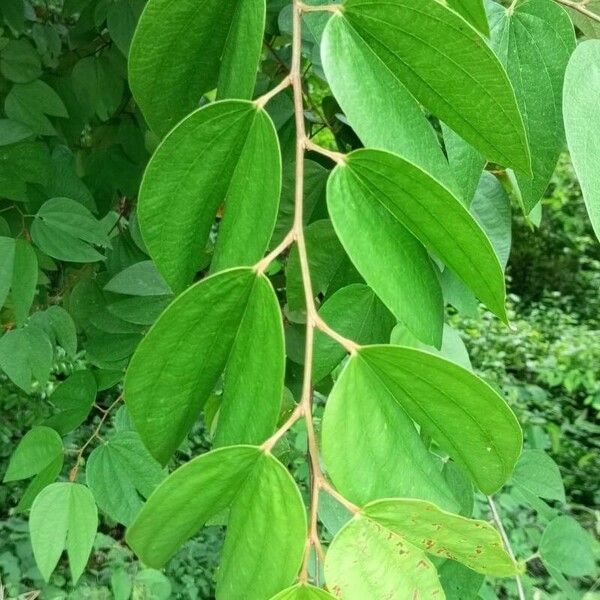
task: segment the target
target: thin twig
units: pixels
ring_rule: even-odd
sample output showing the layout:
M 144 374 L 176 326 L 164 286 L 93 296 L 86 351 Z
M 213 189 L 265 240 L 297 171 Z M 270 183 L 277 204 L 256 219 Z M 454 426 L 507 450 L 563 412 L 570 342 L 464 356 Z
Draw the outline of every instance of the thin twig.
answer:
M 254 103 L 257 107 L 262 108 L 274 97 L 282 91 L 291 85 L 291 77 L 288 75 L 282 79 L 280 83 L 263 95 L 254 101 Z
M 304 146 L 306 150 L 313 151 L 323 155 L 329 158 L 338 164 L 346 164 L 346 155 L 342 153 L 329 150 L 315 143 L 309 138 L 305 137 L 304 140 Z
M 577 2 L 570 0 L 554 0 L 558 3 L 562 5 L 570 8 L 579 12 L 589 18 L 598 22 L 600 22 L 600 15 L 596 14 L 587 8 L 586 9 L 585 2 Z
M 302 2 L 298 2 L 298 8 L 301 13 L 314 12 L 322 12 L 341 13 L 343 9 L 341 5 L 337 4 L 315 5 L 308 5 Z
M 268 254 L 255 265 L 254 270 L 259 273 L 264 273 L 265 271 L 272 262 L 294 242 L 295 238 L 295 230 L 292 228 L 280 243 Z
M 516 564 L 516 558 L 506 531 L 503 525 L 494 500 L 491 495 L 486 497 L 495 523 L 503 541 L 506 550 L 510 557 Z M 521 578 L 519 575 L 515 575 L 515 577 L 519 598 L 519 600 L 526 600 L 525 594 Z

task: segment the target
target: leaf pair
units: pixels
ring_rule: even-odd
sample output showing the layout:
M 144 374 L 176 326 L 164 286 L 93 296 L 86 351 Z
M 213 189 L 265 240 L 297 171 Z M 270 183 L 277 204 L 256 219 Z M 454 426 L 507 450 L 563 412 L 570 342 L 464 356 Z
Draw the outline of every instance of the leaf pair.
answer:
M 304 505 L 296 484 L 286 469 L 274 458 L 257 447 L 245 446 L 232 446 L 207 453 L 191 461 L 170 475 L 151 496 L 127 533 L 127 541 L 145 563 L 156 568 L 161 567 L 185 541 L 195 534 L 208 520 L 224 511 L 229 510 L 227 533 L 217 580 L 216 598 L 226 600 L 248 600 L 268 598 L 293 583 L 302 562 L 306 531 L 306 518 Z
M 249 268 L 237 268 L 216 274 L 191 287 L 178 297 L 161 316 L 140 344 L 131 361 L 124 383 L 125 401 L 144 443 L 160 463 L 166 463 L 182 441 L 197 418 L 205 402 L 223 375 L 223 396 L 215 438 L 215 444 L 260 443 L 271 434 L 277 422 L 283 391 L 284 364 L 283 329 L 278 301 L 268 279 Z

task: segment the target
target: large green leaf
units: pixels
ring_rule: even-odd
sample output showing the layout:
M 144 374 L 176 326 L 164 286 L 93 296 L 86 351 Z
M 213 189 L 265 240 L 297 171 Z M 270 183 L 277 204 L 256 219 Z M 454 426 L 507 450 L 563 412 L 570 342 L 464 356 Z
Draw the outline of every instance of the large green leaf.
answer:
M 159 270 L 176 294 L 189 285 L 197 271 L 219 207 L 225 203 L 212 265 L 212 271 L 255 263 L 261 258 L 270 241 L 277 213 L 280 192 L 281 164 L 278 140 L 272 122 L 265 111 L 246 101 L 225 101 L 211 104 L 196 111 L 179 124 L 162 142 L 147 167 L 140 190 L 138 217 L 144 241 Z
M 188 289 L 169 306 L 142 341 L 131 361 L 124 383 L 125 400 L 142 439 L 152 454 L 162 463 L 166 463 L 186 435 L 221 375 L 225 370 L 222 405 L 216 435 L 217 444 L 246 443 L 260 443 L 269 436 L 276 424 L 282 397 L 284 364 L 283 335 L 279 304 L 269 281 L 249 268 L 240 268 L 221 272 L 206 279 Z
M 517 574 L 521 569 L 511 558 L 505 549 L 499 533 L 494 527 L 484 521 L 474 520 L 446 512 L 431 503 L 417 500 L 399 499 L 386 499 L 371 503 L 363 509 L 362 514 L 375 521 L 422 550 L 433 555 L 460 562 L 478 573 L 495 576 L 509 576 Z
M 197 107 L 202 95 L 216 88 L 220 97 L 250 98 L 253 92 L 261 49 L 265 18 L 265 0 L 236 0 L 225 3 L 217 0 L 150 0 L 142 14 L 131 45 L 129 60 L 129 75 L 132 92 L 151 128 L 159 135 L 163 135 L 183 117 Z M 157 94 L 157 84 L 161 90 Z
M 423 598 L 435 598 L 444 599 L 444 594 L 435 569 L 423 551 L 409 543 L 402 537 L 386 529 L 373 520 L 361 516 L 352 520 L 337 534 L 327 552 L 325 564 L 325 574 L 328 586 L 337 596 L 349 600 L 384 599 L 395 600 L 413 600 Z
M 483 34 L 487 36 L 490 32 L 484 5 L 484 0 L 447 0 L 449 6 L 455 10 L 460 14 L 477 29 Z
M 576 45 L 573 27 L 567 13 L 553 0 L 527 0 L 517 4 L 515 8 L 508 10 L 496 3 L 489 3 L 492 46 L 506 67 L 510 79 L 514 87 L 517 99 L 523 118 L 531 151 L 533 178 L 517 172 L 517 179 L 526 212 L 530 212 L 544 194 L 555 168 L 564 144 L 562 109 L 562 93 L 565 70 L 570 56 Z
M 590 40 L 580 44 L 573 54 L 566 70 L 563 101 L 564 119 L 568 145 L 572 161 L 580 183 L 586 206 L 596 235 L 600 240 L 600 170 L 597 162 L 598 142 L 600 135 L 600 114 L 596 107 L 600 91 L 600 40 Z
M 117 434 L 98 447 L 90 454 L 86 468 L 87 483 L 93 493 L 99 508 L 108 514 L 110 518 L 129 526 L 142 506 L 142 497 L 147 498 L 164 477 L 162 468 L 149 453 L 136 432 L 126 431 Z
M 530 173 L 530 161 L 526 135 L 513 90 L 504 69 L 482 36 L 457 14 L 436 0 L 424 0 L 416 6 L 412 0 L 346 0 L 342 6 L 342 11 L 334 15 L 328 23 L 325 38 L 342 28 L 342 35 L 358 38 L 370 51 L 376 60 L 382 62 L 398 81 L 405 85 L 415 98 L 491 160 L 525 173 Z M 363 61 L 354 62 L 354 56 L 341 54 L 328 71 L 333 71 L 343 59 L 348 61 L 347 70 L 348 84 L 354 89 L 363 87 L 370 66 Z M 389 77 L 373 81 L 369 98 L 389 94 Z M 400 119 L 404 116 L 400 104 L 394 118 Z
M 128 531 L 127 541 L 146 564 L 157 568 L 162 566 L 184 542 L 197 532 L 210 518 L 229 508 L 228 528 L 217 585 L 216 597 L 220 600 L 261 600 L 269 598 L 293 582 L 302 560 L 306 530 L 305 509 L 296 485 L 290 475 L 280 463 L 257 447 L 235 446 L 220 449 L 198 457 L 177 470 L 164 481 L 151 496 Z
M 360 154 L 353 153 L 348 160 L 353 161 L 337 167 L 332 173 L 328 183 L 327 198 L 331 219 L 342 244 L 356 267 L 368 284 L 387 306 L 397 319 L 404 323 L 419 339 L 433 346 L 440 346 L 443 323 L 443 303 L 441 290 L 435 268 L 423 246 L 387 207 L 379 192 L 363 182 L 360 169 L 353 168 L 354 160 L 360 161 Z M 373 151 L 364 151 L 370 155 Z
M 413 497 L 426 499 L 451 510 L 458 510 L 458 505 L 441 474 L 439 464 L 424 446 L 413 423 L 381 380 L 362 357 L 362 348 L 359 354 L 352 356 L 337 380 L 327 402 L 322 423 L 322 453 L 327 472 L 340 492 L 354 503 L 361 505 L 376 499 L 391 497 Z
M 516 418 L 504 400 L 484 381 L 455 363 L 421 350 L 398 346 L 371 346 L 361 348 L 353 360 L 357 361 L 381 390 L 385 390 L 391 400 L 396 402 L 458 463 L 467 469 L 476 485 L 487 495 L 498 490 L 510 476 L 521 451 L 522 433 Z
M 64 549 L 67 551 L 73 583 L 77 582 L 84 570 L 92 549 L 98 523 L 97 511 L 93 496 L 87 487 L 76 483 L 54 483 L 43 490 L 34 501 L 30 515 L 29 526 L 34 556 L 38 567 L 44 579 L 48 581 L 57 564 Z
M 369 287 L 363 284 L 353 284 L 339 290 L 326 301 L 319 311 L 320 316 L 337 332 L 361 345 L 383 343 L 387 342 L 395 322 L 391 314 Z M 330 373 L 343 359 L 346 353 L 340 344 L 319 330 L 315 332 L 313 363 L 313 381 L 317 382 Z

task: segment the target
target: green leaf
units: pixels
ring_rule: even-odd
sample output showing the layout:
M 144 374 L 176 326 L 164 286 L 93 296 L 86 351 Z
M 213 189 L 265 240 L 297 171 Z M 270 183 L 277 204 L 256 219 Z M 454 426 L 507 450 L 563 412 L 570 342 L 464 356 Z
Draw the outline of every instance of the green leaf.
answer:
M 148 260 L 133 264 L 115 275 L 104 287 L 104 290 L 120 294 L 136 296 L 154 296 L 171 295 L 171 290 L 158 271 L 152 261 Z
M 305 584 L 298 584 L 282 591 L 277 595 L 272 597 L 271 600 L 334 600 L 335 597 L 322 589 Z
M 361 345 L 387 342 L 395 322 L 391 314 L 368 286 L 361 284 L 353 284 L 339 290 L 326 301 L 319 311 L 320 316 L 337 332 Z M 344 349 L 334 340 L 320 331 L 315 331 L 313 362 L 313 381 L 317 382 L 330 373 L 343 359 L 345 355 Z
M 581 188 L 590 219 L 596 235 L 600 240 L 600 171 L 595 160 L 595 152 L 600 134 L 600 115 L 595 108 L 600 90 L 600 40 L 589 40 L 578 45 L 569 62 L 565 75 L 563 105 L 567 141 L 572 160 Z
M 51 342 L 43 330 L 33 325 L 9 331 L 0 338 L 0 367 L 13 382 L 27 393 L 31 392 L 32 378 L 42 385 L 47 382 L 52 367 L 53 353 Z
M 52 165 L 46 144 L 30 141 L 26 141 L 21 143 L 4 146 L 0 146 L 0 185 L 3 197 L 20 202 L 28 201 L 28 184 L 32 183 L 45 186 L 51 178 Z
M 335 384 L 328 399 L 322 421 L 322 456 L 331 480 L 343 495 L 356 504 L 361 505 L 378 498 L 395 497 L 414 497 L 426 499 L 451 510 L 458 510 L 458 505 L 440 472 L 439 464 L 424 446 L 413 423 L 377 374 L 362 357 L 363 348 L 359 353 L 351 357 Z
M 515 563 L 504 548 L 500 535 L 494 527 L 484 521 L 474 520 L 446 512 L 431 503 L 417 500 L 397 499 L 375 501 L 363 509 L 362 514 L 376 522 L 421 550 L 439 557 L 458 561 L 478 573 L 500 577 L 511 576 L 522 572 L 522 568 Z
M 331 18 L 325 30 L 321 47 L 323 68 L 332 91 L 353 129 L 366 147 L 377 148 L 397 153 L 405 157 L 450 186 L 455 184 L 454 177 L 449 168 L 434 130 L 424 114 L 419 104 L 403 84 L 403 80 L 395 70 L 389 67 L 367 38 L 357 31 L 349 18 Z
M 65 351 L 70 358 L 74 357 L 77 351 L 77 334 L 75 324 L 68 312 L 60 306 L 52 306 L 45 310 L 36 312 L 30 317 L 29 322 L 43 329 L 51 341 L 55 345 L 60 345 Z
M 221 565 L 218 575 L 216 597 L 225 600 L 258 600 L 270 597 L 292 583 L 296 576 L 302 560 L 306 530 L 305 509 L 296 485 L 286 469 L 275 459 L 258 448 L 246 446 L 234 446 L 216 450 L 198 457 L 178 469 L 163 482 L 151 496 L 126 534 L 128 543 L 146 564 L 158 568 L 165 564 L 181 545 L 213 517 L 229 507 L 228 528 Z
M 36 255 L 30 243 L 22 239 L 16 239 L 4 237 L 0 237 L 0 254 L 3 259 L 0 268 L 0 307 L 4 306 L 9 290 L 12 307 L 17 325 L 22 326 L 27 318 L 35 295 L 38 278 L 38 263 Z
M 283 390 L 284 359 L 283 332 L 278 301 L 269 281 L 249 268 L 238 268 L 216 274 L 191 287 L 174 301 L 158 320 L 141 343 L 132 359 L 125 378 L 125 401 L 142 439 L 152 454 L 163 464 L 167 462 L 199 415 L 201 409 L 224 370 L 223 401 L 215 438 L 216 444 L 261 443 L 272 433 L 277 421 Z
M 446 600 L 474 600 L 480 598 L 479 593 L 485 578 L 483 575 L 475 572 L 459 563 L 452 561 L 445 561 L 438 569 L 439 578 L 445 593 Z
M 369 372 L 374 384 L 394 401 L 459 464 L 468 471 L 476 485 L 487 495 L 497 491 L 508 479 L 521 452 L 522 434 L 518 421 L 504 400 L 488 385 L 481 379 L 454 363 L 420 350 L 396 346 L 371 346 L 361 348 L 353 360 L 360 364 L 363 372 Z
M 328 183 L 327 198 L 330 214 L 336 233 L 354 264 L 369 285 L 399 321 L 403 322 L 418 338 L 431 345 L 440 346 L 443 322 L 443 303 L 441 290 L 435 268 L 425 249 L 401 223 L 395 214 L 390 211 L 382 199 L 381 194 L 364 183 L 360 175 L 360 154 L 353 153 L 350 158 L 354 157 L 359 164 L 358 169 L 353 168 L 351 162 L 337 167 L 332 173 Z M 376 151 L 365 151 L 368 157 L 371 153 L 384 154 Z
M 483 35 L 488 36 L 490 32 L 486 13 L 483 0 L 448 0 L 448 5 L 462 16 L 474 27 L 480 31 Z
M 121 52 L 127 57 L 129 49 L 137 23 L 144 6 L 144 0 L 117 0 L 108 6 L 107 17 L 107 27 L 111 38 L 115 43 Z
M 156 296 L 147 297 L 139 296 L 116 301 L 107 305 L 107 310 L 113 315 L 129 323 L 144 325 L 152 325 L 171 302 L 173 296 L 154 297 Z
M 217 88 L 219 98 L 232 97 L 249 99 L 253 93 L 261 48 L 265 17 L 265 0 L 237 0 L 224 4 L 219 0 L 205 0 L 199 7 L 195 0 L 150 0 L 143 11 L 131 45 L 129 67 L 130 85 L 134 96 L 151 128 L 159 135 L 163 135 L 183 117 L 197 107 L 203 94 Z M 156 82 L 161 81 L 161 94 L 156 93 Z M 198 61 L 189 59 L 198 56 Z
M 551 521 L 545 529 L 539 544 L 538 553 L 544 563 L 564 574 L 573 577 L 594 576 L 597 572 L 592 545 L 592 539 L 576 520 L 567 516 L 559 516 Z
M 138 434 L 133 431 L 119 433 L 97 448 L 90 454 L 86 468 L 86 481 L 93 494 L 100 509 L 115 521 L 128 525 L 133 521 L 142 506 L 142 498 L 147 498 L 165 477 L 161 466 L 150 454 L 143 444 Z
M 54 198 L 44 203 L 38 212 L 31 228 L 32 239 L 37 246 L 48 255 L 59 260 L 74 262 L 95 262 L 105 258 L 93 246 L 108 247 L 110 243 L 102 226 L 94 217 L 90 211 L 78 203 L 67 198 Z
M 395 600 L 414 600 L 418 598 L 445 598 L 434 566 L 422 551 L 406 541 L 400 536 L 384 528 L 373 520 L 359 516 L 350 521 L 335 537 L 327 552 L 325 563 L 325 574 L 328 586 L 337 596 L 349 600 L 357 600 L 391 598 Z
M 60 97 L 48 84 L 40 80 L 36 80 L 25 84 L 15 84 L 7 96 L 5 102 L 5 110 L 7 117 L 24 124 L 30 128 L 34 133 L 42 135 L 56 135 L 56 131 L 46 115 L 50 116 L 68 118 L 68 113 Z
M 412 94 L 417 100 L 491 160 L 530 174 L 530 160 L 526 136 L 514 93 L 505 70 L 482 36 L 454 12 L 435 0 L 425 0 L 416 8 L 411 0 L 346 0 L 342 6 L 343 11 L 330 18 L 325 34 L 326 39 L 334 28 L 344 27 L 358 37 L 371 52 Z M 356 68 L 348 68 L 354 89 L 363 87 L 369 67 L 357 62 Z M 381 85 L 374 81 L 369 98 L 388 93 L 389 83 L 384 79 Z M 398 109 L 395 118 L 402 118 L 402 110 Z M 347 59 L 352 66 L 353 55 Z
M 498 179 L 488 172 L 483 172 L 470 207 L 471 212 L 487 235 L 503 268 L 505 269 L 510 255 L 512 236 L 512 215 L 510 199 Z
M 270 241 L 277 213 L 280 190 L 281 164 L 279 145 L 273 124 L 265 111 L 246 101 L 222 101 L 199 109 L 184 120 L 164 139 L 147 167 L 140 191 L 138 217 L 144 241 L 159 270 L 177 294 L 191 282 L 197 271 L 219 207 L 225 202 L 224 215 L 219 225 L 219 232 L 211 268 L 213 272 L 227 268 L 253 264 L 261 258 Z
M 33 477 L 41 472 L 58 458 L 63 456 L 63 446 L 61 438 L 57 432 L 47 427 L 37 425 L 27 432 L 23 437 L 12 454 L 3 482 L 17 481 Z
M 507 10 L 497 3 L 489 3 L 492 47 L 505 65 L 514 88 L 523 119 L 531 151 L 533 178 L 522 173 L 516 174 L 526 213 L 530 212 L 544 194 L 563 148 L 564 142 L 562 111 L 562 94 L 565 69 L 576 44 L 572 23 L 563 8 L 551 0 L 529 0 L 517 4 L 514 9 Z
M 6 46 L 0 51 L 0 72 L 9 80 L 18 83 L 27 83 L 37 78 L 42 74 L 40 57 L 30 42 L 25 39 L 10 40 Z
M 90 371 L 85 370 L 74 373 L 57 387 L 50 397 L 50 401 L 60 412 L 48 418 L 44 423 L 47 427 L 51 427 L 63 436 L 72 431 L 84 422 L 89 414 L 95 400 L 97 392 L 97 387 L 94 375 Z
M 513 474 L 512 481 L 514 484 L 541 498 L 549 500 L 557 500 L 563 503 L 566 501 L 563 481 L 557 464 L 544 452 L 540 450 L 525 450 L 520 457 Z
M 0 146 L 10 145 L 24 140 L 34 135 L 30 128 L 23 124 L 9 119 L 0 119 Z
M 29 526 L 34 556 L 38 567 L 44 579 L 48 581 L 57 564 L 64 549 L 67 551 L 73 583 L 77 582 L 84 570 L 91 552 L 98 524 L 97 510 L 92 494 L 87 487 L 74 483 L 55 483 L 42 490 L 35 500 L 31 510 Z

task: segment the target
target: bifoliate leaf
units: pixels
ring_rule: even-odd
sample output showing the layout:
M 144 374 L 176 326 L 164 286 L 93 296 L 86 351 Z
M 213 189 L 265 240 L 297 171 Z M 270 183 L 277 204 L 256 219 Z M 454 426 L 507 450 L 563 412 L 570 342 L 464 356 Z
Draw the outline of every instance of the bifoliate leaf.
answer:
M 276 132 L 266 112 L 250 102 L 237 100 L 217 102 L 197 110 L 180 123 L 162 142 L 147 167 L 140 191 L 138 218 L 144 241 L 159 270 L 174 291 L 178 293 L 190 283 L 196 273 L 219 208 L 224 203 L 224 215 L 219 225 L 219 232 L 211 268 L 213 272 L 230 267 L 253 264 L 261 258 L 270 241 L 278 209 L 281 174 L 281 160 Z
M 85 263 L 103 260 L 104 256 L 97 251 L 93 246 L 108 247 L 110 243 L 102 227 L 89 210 L 78 203 L 67 198 L 54 198 L 44 203 L 38 212 L 31 228 L 31 235 L 34 242 L 41 250 L 50 256 L 59 260 Z
M 582 191 L 584 199 L 596 236 L 600 239 L 600 170 L 597 163 L 597 147 L 600 134 L 600 114 L 597 108 L 597 102 L 600 91 L 600 40 L 589 40 L 578 45 L 569 62 L 565 76 L 563 101 L 564 119 L 567 141 L 571 157 Z
M 521 452 L 522 434 L 518 421 L 504 400 L 488 385 L 481 379 L 454 363 L 420 350 L 398 346 L 370 346 L 359 349 L 353 360 L 360 364 L 363 371 L 369 371 L 374 383 L 394 401 L 459 464 L 468 471 L 476 485 L 486 494 L 491 494 L 498 490 L 510 476 Z
M 367 283 L 399 321 L 403 322 L 418 338 L 431 345 L 440 346 L 443 322 L 443 302 L 441 290 L 435 268 L 423 246 L 399 220 L 379 191 L 371 187 L 361 179 L 359 154 L 357 159 L 360 169 L 354 169 L 351 162 L 336 167 L 330 177 L 327 190 L 327 200 L 331 218 L 336 232 L 350 258 Z M 369 154 L 374 151 L 363 151 Z
M 325 302 L 319 311 L 320 316 L 337 332 L 361 345 L 387 342 L 395 322 L 392 315 L 369 287 L 362 284 L 353 284 L 339 290 L 329 298 Z M 315 331 L 313 358 L 313 381 L 317 382 L 330 373 L 343 359 L 346 354 L 345 350 L 334 340 L 320 331 Z
M 32 378 L 43 384 L 47 381 L 52 367 L 53 353 L 52 345 L 45 332 L 40 328 L 34 325 L 29 325 L 25 327 L 9 331 L 0 338 L 0 368 L 13 382 L 27 393 L 31 392 Z
M 44 579 L 48 581 L 58 562 L 63 551 L 67 552 L 73 583 L 77 582 L 84 570 L 91 552 L 98 524 L 97 511 L 93 496 L 88 488 L 78 483 L 53 483 L 41 491 L 34 501 L 30 514 L 29 527 L 34 556 L 38 567 Z
M 333 600 L 336 598 L 324 590 L 308 585 L 298 584 L 281 592 L 275 596 L 273 596 L 271 600 Z
M 415 600 L 415 598 L 435 598 L 444 599 L 444 594 L 434 566 L 422 551 L 376 522 L 361 515 L 352 520 L 337 534 L 327 552 L 325 563 L 325 574 L 328 587 L 336 596 L 345 600 L 357 600 L 389 598 L 395 600 Z
M 526 135 L 513 90 L 505 70 L 481 35 L 453 11 L 435 0 L 425 0 L 416 7 L 411 0 L 346 0 L 342 5 L 342 11 L 330 18 L 325 35 L 329 36 L 329 31 L 343 26 L 340 21 L 365 45 L 422 104 L 491 160 L 525 173 L 530 173 L 530 159 Z M 357 68 L 348 70 L 355 88 L 363 87 L 366 69 L 358 63 Z M 370 97 L 388 93 L 387 85 L 368 88 L 373 92 Z M 401 118 L 401 110 L 396 118 Z
M 143 505 L 142 498 L 147 498 L 164 478 L 164 473 L 159 463 L 151 456 L 135 431 L 124 431 L 117 434 L 98 447 L 90 454 L 86 467 L 87 484 L 93 493 L 99 508 L 115 521 L 129 526 Z
M 482 33 L 483 35 L 488 36 L 490 32 L 486 12 L 484 6 L 484 0 L 447 0 L 448 6 L 449 6 L 464 17 L 467 21 Z
M 305 509 L 296 485 L 290 475 L 278 461 L 257 447 L 233 446 L 212 451 L 196 458 L 174 472 L 153 493 L 128 531 L 127 538 L 130 545 L 145 563 L 156 568 L 161 567 L 187 539 L 193 535 L 212 517 L 229 508 L 228 528 L 221 566 L 218 575 L 216 596 L 218 600 L 261 600 L 272 596 L 293 582 L 302 561 L 306 530 Z
M 515 468 L 512 479 L 512 483 L 541 498 L 549 500 L 556 500 L 565 503 L 565 493 L 563 481 L 557 464 L 544 452 L 540 450 L 525 450 L 522 454 Z
M 440 471 L 440 465 L 426 449 L 413 423 L 377 374 L 361 356 L 363 350 L 351 357 L 335 384 L 328 399 L 322 421 L 322 452 L 324 462 L 331 480 L 343 495 L 356 504 L 362 505 L 375 499 L 393 497 L 413 497 L 426 499 L 451 510 L 458 510 L 458 503 L 451 493 Z
M 247 99 L 253 94 L 262 41 L 265 18 L 265 0 L 235 0 L 224 4 L 221 0 L 206 0 L 199 5 L 195 0 L 150 0 L 142 14 L 131 45 L 129 59 L 129 75 L 132 92 L 150 126 L 161 137 L 183 117 L 197 107 L 203 94 L 217 88 L 220 98 L 233 97 Z M 157 93 L 156 82 L 160 82 L 161 93 Z
M 151 260 L 136 263 L 124 269 L 118 273 L 104 286 L 104 290 L 120 294 L 135 296 L 165 296 L 171 294 L 171 290 L 162 277 Z
M 36 80 L 25 84 L 15 84 L 11 89 L 5 100 L 5 110 L 7 117 L 26 125 L 36 134 L 53 136 L 57 133 L 47 116 L 68 118 L 68 113 L 60 97 L 48 84 L 40 80 Z
M 16 239 L 5 237 L 0 237 L 0 255 L 2 259 L 0 263 L 0 308 L 4 305 L 9 292 L 13 311 L 17 325 L 23 325 L 29 313 L 35 294 L 38 278 L 38 263 L 36 255 L 30 243 L 22 239 Z
M 33 136 L 31 129 L 22 123 L 10 120 L 11 119 L 0 119 L 0 146 L 10 145 L 27 139 Z
M 379 148 L 402 155 L 451 187 L 455 182 L 432 126 L 426 118 L 419 104 L 403 84 L 403 80 L 395 70 L 389 68 L 382 56 L 374 50 L 371 40 L 360 33 L 349 19 L 338 17 L 329 19 L 321 46 L 321 53 L 324 71 L 332 91 L 353 129 L 366 147 Z
M 387 499 L 374 502 L 363 508 L 362 514 L 378 523 L 423 551 L 434 555 L 459 562 L 479 573 L 495 576 L 512 576 L 523 570 L 510 557 L 504 548 L 500 535 L 494 527 L 483 521 L 474 520 L 443 511 L 433 504 L 417 500 L 403 499 Z
M 162 463 L 166 463 L 185 437 L 224 370 L 223 397 L 215 438 L 216 444 L 261 443 L 271 434 L 277 422 L 283 389 L 284 360 L 283 331 L 278 301 L 269 281 L 249 268 L 238 268 L 216 274 L 189 288 L 170 305 L 142 341 L 132 359 L 125 378 L 125 401 L 142 439 L 152 454 Z
M 559 516 L 550 522 L 543 533 L 538 550 L 540 557 L 544 563 L 564 574 L 573 577 L 581 577 L 593 575 L 597 572 L 592 545 L 592 540 L 588 532 L 583 529 L 576 520 L 568 516 Z
M 555 168 L 564 144 L 562 109 L 562 94 L 565 69 L 576 44 L 574 30 L 567 13 L 556 3 L 551 0 L 527 0 L 508 10 L 496 3 L 489 3 L 492 46 L 506 67 L 510 79 L 513 85 L 524 122 L 531 151 L 533 178 L 523 173 L 516 174 L 526 213 L 530 212 L 544 194 Z
M 95 377 L 89 370 L 75 371 L 70 377 L 60 384 L 51 395 L 49 400 L 60 412 L 48 418 L 44 423 L 47 427 L 51 427 L 63 435 L 72 431 L 84 422 L 90 412 L 96 397 L 97 389 Z

